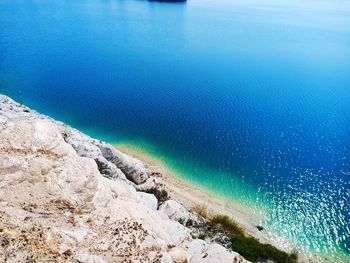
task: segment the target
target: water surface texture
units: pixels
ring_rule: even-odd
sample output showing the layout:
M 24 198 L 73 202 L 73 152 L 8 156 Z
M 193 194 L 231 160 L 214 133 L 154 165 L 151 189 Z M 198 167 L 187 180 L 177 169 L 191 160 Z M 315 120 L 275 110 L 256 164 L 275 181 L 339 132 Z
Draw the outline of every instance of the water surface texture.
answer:
M 350 250 L 350 1 L 278 1 L 190 0 L 186 3 L 162 3 L 137 0 L 35 0 L 0 0 L 0 92 L 5 94 L 42 112 L 71 124 L 97 137 L 113 142 L 131 142 L 151 149 L 185 177 L 216 192 L 248 205 L 264 217 L 262 224 L 267 228 L 318 254 L 349 260 Z

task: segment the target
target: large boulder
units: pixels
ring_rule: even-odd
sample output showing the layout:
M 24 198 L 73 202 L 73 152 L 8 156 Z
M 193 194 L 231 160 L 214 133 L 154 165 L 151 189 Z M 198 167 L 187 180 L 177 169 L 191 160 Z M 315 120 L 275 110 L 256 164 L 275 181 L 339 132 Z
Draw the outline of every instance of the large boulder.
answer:
M 147 207 L 153 210 L 157 210 L 158 205 L 158 201 L 156 197 L 152 194 L 147 193 L 143 192 L 137 192 L 138 197 L 140 202 L 146 206 Z

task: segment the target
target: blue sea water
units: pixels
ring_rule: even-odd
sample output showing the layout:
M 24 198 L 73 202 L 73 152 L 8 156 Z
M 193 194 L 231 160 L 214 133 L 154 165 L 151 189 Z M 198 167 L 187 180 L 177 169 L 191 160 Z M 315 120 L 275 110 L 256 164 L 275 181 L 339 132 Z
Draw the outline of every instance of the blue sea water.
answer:
M 163 3 L 138 0 L 0 0 L 0 92 L 53 117 L 60 119 L 97 137 L 113 142 L 132 142 L 143 146 L 148 145 L 172 167 L 189 179 L 205 187 L 250 206 L 264 216 L 263 226 L 318 254 L 346 261 L 350 259 L 350 6 L 349 0 L 332 1 L 312 0 L 282 1 L 189 0 L 184 3 Z

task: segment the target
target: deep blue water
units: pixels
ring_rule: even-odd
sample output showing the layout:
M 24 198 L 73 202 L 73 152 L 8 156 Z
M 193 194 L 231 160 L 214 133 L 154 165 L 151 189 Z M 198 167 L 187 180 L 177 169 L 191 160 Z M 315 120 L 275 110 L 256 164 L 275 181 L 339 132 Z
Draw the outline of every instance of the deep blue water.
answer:
M 251 206 L 265 216 L 266 227 L 317 253 L 329 256 L 350 254 L 350 9 L 350 1 L 265 1 L 193 0 L 180 4 L 161 3 L 138 0 L 55 0 L 38 0 L 34 1 L 0 0 L 0 91 L 44 113 L 67 122 L 93 135 L 111 142 L 127 141 L 150 145 L 172 165 L 190 179 Z

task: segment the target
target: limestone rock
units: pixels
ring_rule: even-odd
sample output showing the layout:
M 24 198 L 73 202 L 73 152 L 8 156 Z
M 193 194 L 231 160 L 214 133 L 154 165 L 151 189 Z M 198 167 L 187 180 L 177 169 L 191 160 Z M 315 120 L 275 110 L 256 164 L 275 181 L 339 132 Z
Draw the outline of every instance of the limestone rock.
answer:
M 190 263 L 210 263 L 215 262 L 230 263 L 234 262 L 235 263 L 243 263 L 248 262 L 241 256 L 237 253 L 228 250 L 222 246 L 218 244 L 208 244 L 204 241 L 200 240 L 194 240 L 188 245 L 188 250 L 190 257 Z
M 121 179 L 126 180 L 126 177 L 124 173 L 112 163 L 108 161 L 103 157 L 101 156 L 99 156 L 95 158 L 94 159 L 98 167 L 98 169 L 102 175 L 110 179 L 117 179 L 117 178 Z
M 0 213 L 4 214 L 1 219 L 1 226 L 4 230 L 0 234 L 1 239 L 11 240 L 8 246 L 0 251 L 1 259 L 13 253 L 11 261 L 22 260 L 15 255 L 31 255 L 36 261 L 45 260 L 43 255 L 55 252 L 57 256 L 73 260 L 85 260 L 93 262 L 123 262 L 127 259 L 131 259 L 136 262 L 146 259 L 153 260 L 160 259 L 168 244 L 178 245 L 190 238 L 188 229 L 169 219 L 164 219 L 156 209 L 157 202 L 154 196 L 136 191 L 134 187 L 126 182 L 119 179 L 112 181 L 100 175 L 96 162 L 93 159 L 79 156 L 72 146 L 66 143 L 55 124 L 48 120 L 25 120 L 7 121 L 0 126 L 0 139 L 2 143 L 0 153 Z M 17 234 L 11 234 L 10 224 L 14 229 L 29 228 L 33 225 L 37 225 L 41 228 L 43 238 L 41 247 L 45 247 L 45 251 L 40 254 L 34 244 L 28 251 L 20 245 L 21 241 L 16 239 Z M 15 235 L 15 239 L 10 238 Z
M 109 161 L 116 165 L 126 176 L 130 180 L 136 184 L 140 184 L 145 182 L 149 177 L 149 172 L 146 166 L 140 161 L 130 156 L 124 154 L 117 150 L 112 146 L 105 143 L 98 143 L 97 145 L 101 151 L 103 156 Z
M 171 219 L 179 222 L 185 225 L 186 225 L 187 220 L 190 218 L 190 214 L 188 210 L 180 204 L 177 202 L 173 200 L 167 200 L 161 205 L 160 205 L 159 209 L 160 211 L 165 213 Z
M 199 239 L 194 239 L 188 244 L 187 249 L 189 256 L 191 257 L 197 254 L 202 254 L 206 248 L 207 247 L 207 243 L 203 240 Z
M 156 197 L 152 194 L 150 194 L 143 192 L 137 192 L 138 197 L 140 202 L 146 206 L 147 207 L 153 210 L 157 210 L 158 205 L 158 201 Z
M 125 176 L 135 184 L 140 184 L 145 182 L 149 177 L 150 172 L 147 166 L 140 161 L 117 150 L 113 146 L 98 140 L 92 138 L 71 127 L 64 124 L 49 117 L 42 115 L 31 109 L 14 101 L 6 96 L 0 94 L 0 123 L 4 123 L 10 120 L 46 120 L 55 124 L 59 131 L 62 135 L 63 139 L 75 149 L 79 156 L 94 159 L 98 164 L 106 177 L 114 179 L 119 178 L 123 179 Z

